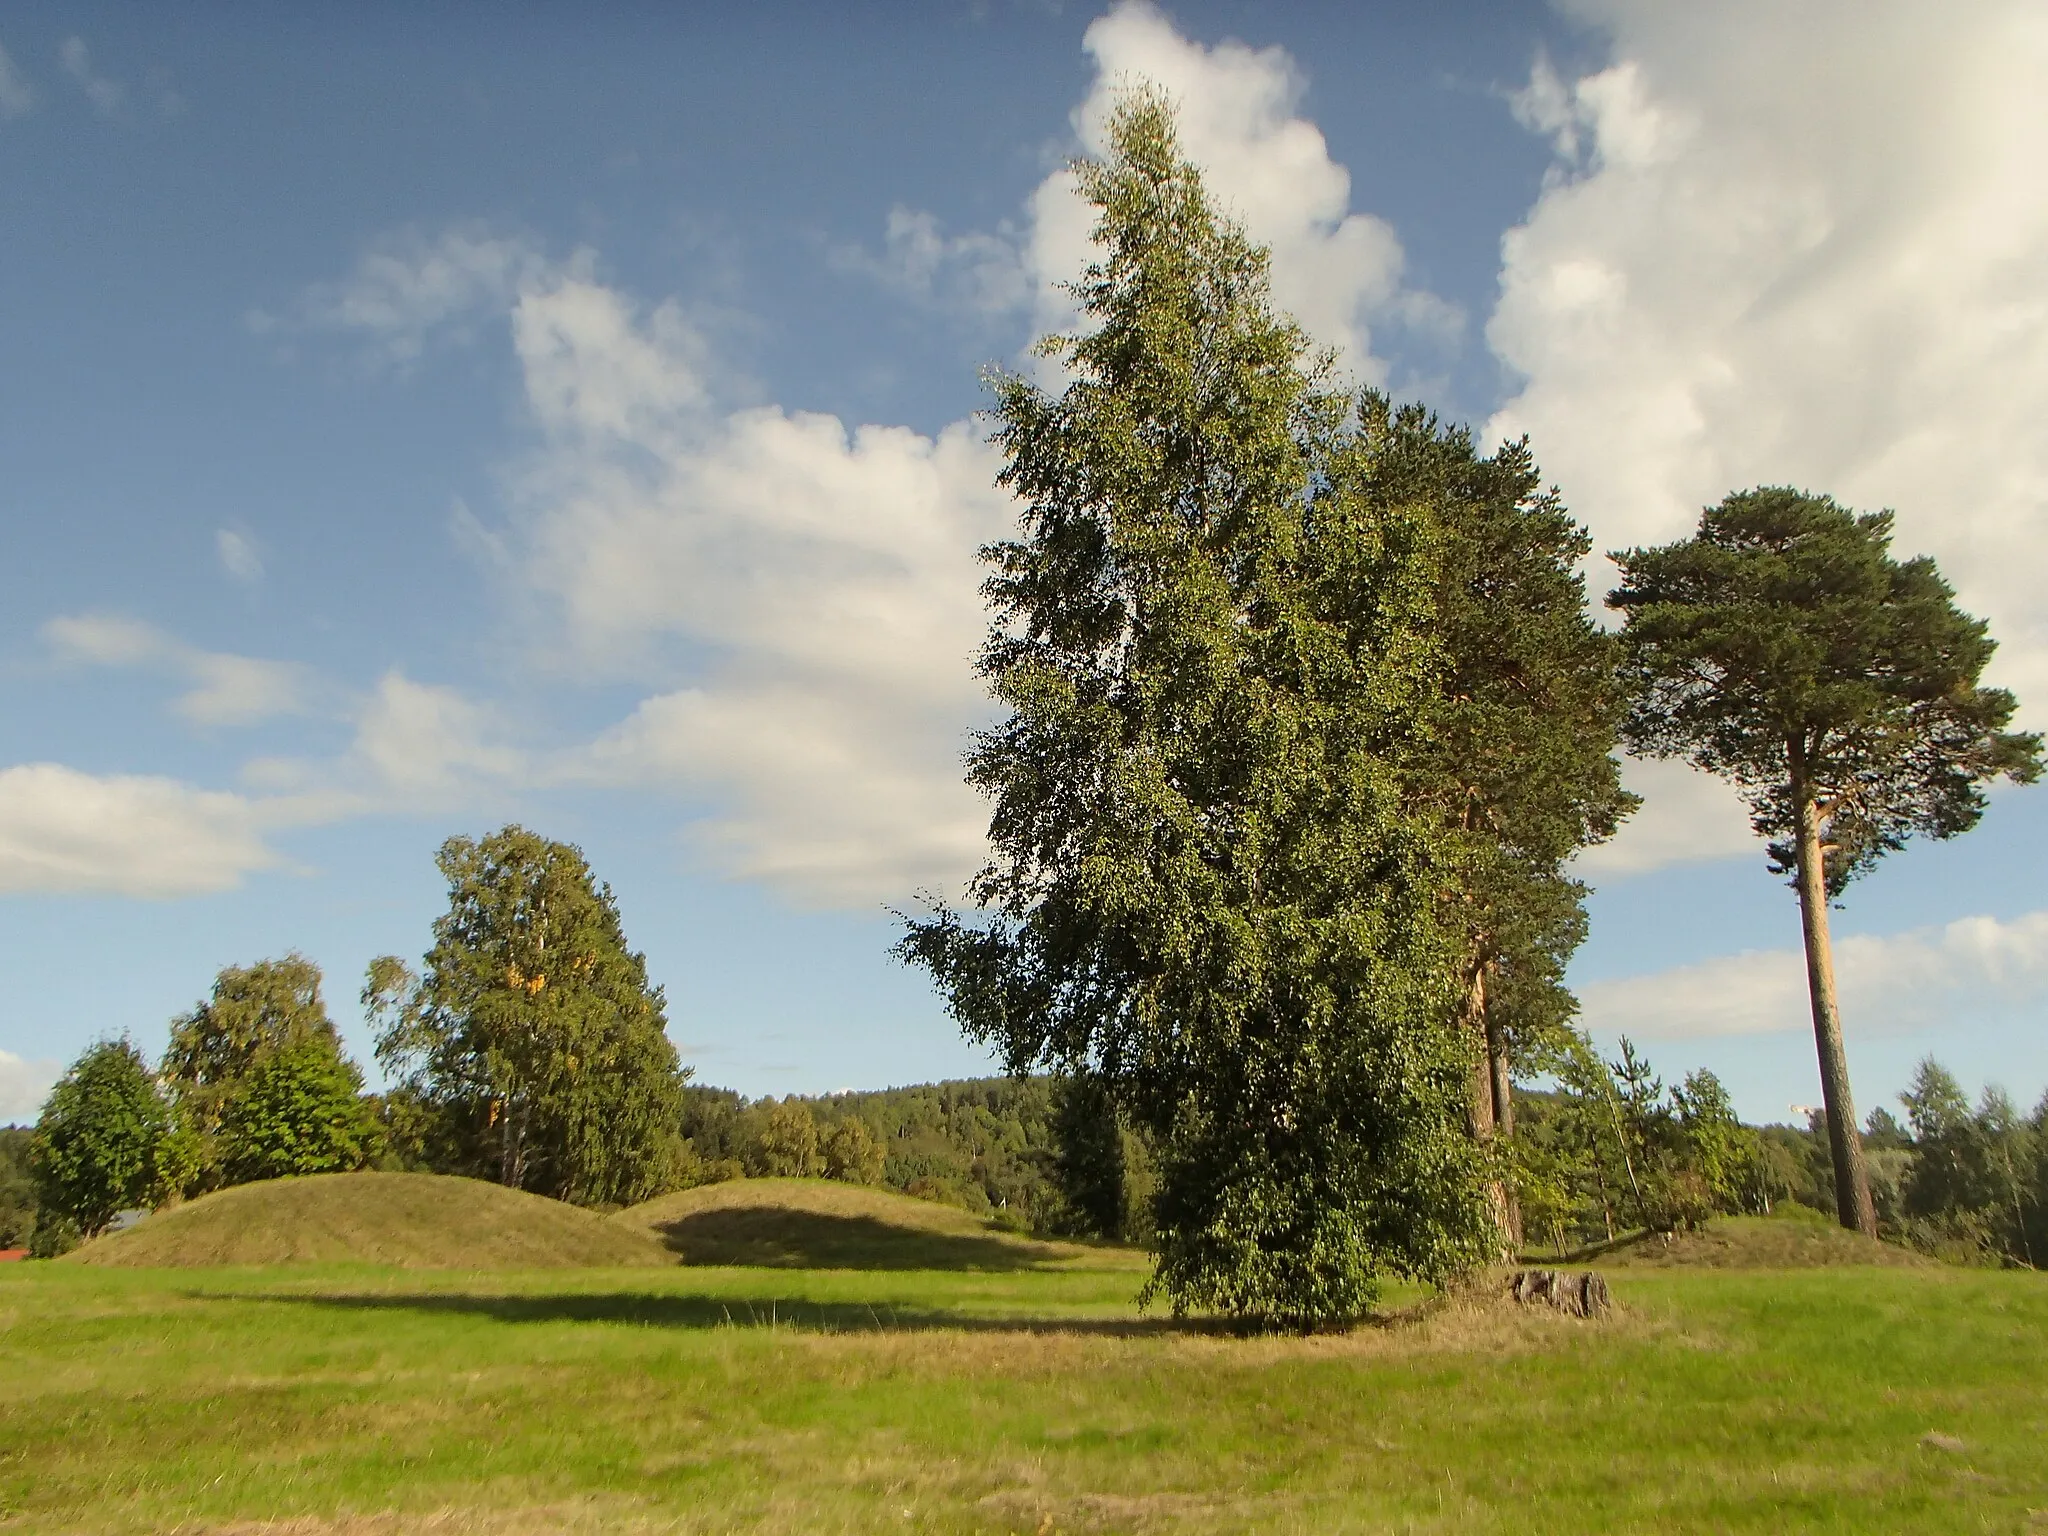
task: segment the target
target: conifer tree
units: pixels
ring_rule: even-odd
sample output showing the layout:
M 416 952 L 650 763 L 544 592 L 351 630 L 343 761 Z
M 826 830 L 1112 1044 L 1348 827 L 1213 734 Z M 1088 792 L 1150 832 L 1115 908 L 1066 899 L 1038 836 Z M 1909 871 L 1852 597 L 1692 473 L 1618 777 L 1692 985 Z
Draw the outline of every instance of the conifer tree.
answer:
M 1447 426 L 1418 404 L 1396 408 L 1378 391 L 1365 391 L 1339 462 L 1338 477 L 1383 517 L 1403 508 L 1427 516 L 1436 535 L 1433 633 L 1438 649 L 1437 688 L 1426 730 L 1416 732 L 1409 763 L 1410 793 L 1436 819 L 1443 834 L 1448 881 L 1445 922 L 1459 944 L 1460 1014 L 1474 1050 L 1467 1125 L 1482 1144 L 1513 1135 L 1512 1077 L 1517 1056 L 1554 1042 L 1577 1007 L 1561 982 L 1565 964 L 1585 935 L 1584 888 L 1565 871 L 1575 853 L 1610 836 L 1637 801 L 1620 786 L 1616 749 L 1625 708 L 1616 642 L 1590 620 L 1581 565 L 1592 541 L 1554 492 L 1545 489 L 1526 439 L 1480 456 L 1467 429 Z M 1520 1239 L 1510 1180 L 1493 1185 L 1504 1242 Z
M 1213 209 L 1161 97 L 1137 91 L 1114 114 L 1110 158 L 1076 167 L 1096 217 L 1097 257 L 1075 289 L 1085 328 L 1041 344 L 1068 380 L 1055 391 L 1013 374 L 994 380 L 1004 483 L 1021 500 L 1022 537 L 987 550 L 997 622 L 980 667 L 1009 718 L 977 739 L 969 777 L 993 798 L 992 861 L 972 887 L 980 918 L 940 910 L 911 925 L 899 952 L 933 971 L 968 1034 L 999 1047 L 1014 1072 L 1041 1065 L 1094 1076 L 1157 1152 L 1156 1282 L 1171 1303 L 1299 1326 L 1357 1314 L 1386 1272 L 1442 1277 L 1479 1257 L 1489 1225 L 1474 1147 L 1459 1125 L 1470 1056 L 1451 1016 L 1451 945 L 1438 920 L 1437 828 L 1408 809 L 1399 760 L 1430 707 L 1432 575 L 1427 520 L 1369 504 L 1332 473 L 1350 402 L 1327 385 L 1300 329 L 1270 309 L 1265 254 Z
M 1777 873 L 1792 874 L 1800 905 L 1811 1004 L 1840 1222 L 1875 1238 L 1877 1222 L 1851 1093 L 1828 927 L 1828 908 L 1852 880 L 1916 834 L 1946 839 L 1974 827 L 1986 806 L 1983 784 L 2000 777 L 2029 783 L 2040 775 L 2040 736 L 2006 730 L 2016 706 L 2010 692 L 1978 685 L 1995 647 L 1985 623 L 1961 611 L 1931 558 L 1891 558 L 1892 513 L 1856 514 L 1824 496 L 1776 486 L 1736 493 L 1705 511 L 1693 538 L 1614 554 L 1623 580 L 1607 601 L 1622 613 L 1635 701 L 1625 729 L 1632 751 L 1679 758 L 1731 780 L 1744 795 Z

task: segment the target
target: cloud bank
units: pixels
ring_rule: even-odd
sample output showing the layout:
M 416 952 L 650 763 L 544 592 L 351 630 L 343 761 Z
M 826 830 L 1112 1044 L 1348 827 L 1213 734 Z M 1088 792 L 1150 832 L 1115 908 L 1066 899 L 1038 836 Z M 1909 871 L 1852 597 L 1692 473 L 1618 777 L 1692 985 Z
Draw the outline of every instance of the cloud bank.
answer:
M 1946 1025 L 1965 1028 L 1989 1015 L 2009 1013 L 2038 999 L 2048 982 L 2048 910 L 2008 920 L 1973 915 L 1947 924 L 1888 936 L 1853 935 L 1835 942 L 1835 957 L 1844 1022 L 1851 1035 L 1907 1034 Z M 1810 1030 L 1803 952 L 1790 949 L 1742 953 L 1645 976 L 1598 982 L 1581 988 L 1582 1024 L 1607 1037 L 1625 1033 L 1639 1039 L 1676 1039 Z
M 1540 63 L 1516 106 L 1526 124 L 1551 138 L 1558 157 L 1544 194 L 1503 243 L 1502 296 L 1486 332 L 1495 352 L 1524 382 L 1491 423 L 1497 437 L 1530 433 L 1541 461 L 1606 548 L 1684 536 L 1704 505 L 1741 486 L 1788 483 L 1829 492 L 1854 506 L 1896 508 L 1900 552 L 1931 554 L 2004 644 L 1993 676 L 2017 689 L 2035 724 L 2048 717 L 2048 591 L 2036 577 L 2048 556 L 2048 287 L 2047 115 L 2039 107 L 2048 67 L 2048 12 L 2027 0 L 1966 0 L 1936 9 L 1907 0 L 1789 6 L 1762 0 L 1680 7 L 1647 0 L 1579 0 L 1570 8 L 1612 38 L 1607 66 L 1571 80 Z

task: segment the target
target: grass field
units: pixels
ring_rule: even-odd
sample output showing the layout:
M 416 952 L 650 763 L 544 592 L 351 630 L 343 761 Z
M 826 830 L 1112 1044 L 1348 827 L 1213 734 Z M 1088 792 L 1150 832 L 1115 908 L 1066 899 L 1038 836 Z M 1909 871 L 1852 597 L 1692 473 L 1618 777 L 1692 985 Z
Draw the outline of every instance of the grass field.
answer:
M 1906 1265 L 1744 1269 L 1730 1256 L 1780 1235 L 1733 1228 L 1717 1267 L 1619 1263 L 1609 1270 L 1623 1315 L 1599 1325 L 1480 1304 L 1439 1306 L 1335 1338 L 1239 1339 L 1135 1313 L 1143 1261 L 1113 1248 L 918 1249 L 935 1267 L 803 1268 L 804 1241 L 877 1234 L 832 1222 L 892 1219 L 827 1208 L 822 1230 L 795 1222 L 756 1265 L 669 1264 L 615 1269 L 450 1271 L 328 1264 L 175 1270 L 29 1263 L 0 1271 L 0 1530 L 358 1533 L 509 1531 L 2048 1531 L 2048 1284 L 2042 1277 Z M 915 1242 L 974 1237 L 945 1212 Z

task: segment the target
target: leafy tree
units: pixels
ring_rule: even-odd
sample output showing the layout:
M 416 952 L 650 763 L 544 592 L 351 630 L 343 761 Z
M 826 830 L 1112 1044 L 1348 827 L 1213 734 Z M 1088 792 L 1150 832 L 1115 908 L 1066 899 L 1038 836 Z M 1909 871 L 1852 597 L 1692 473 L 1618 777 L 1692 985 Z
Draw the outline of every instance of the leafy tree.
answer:
M 322 1002 L 320 968 L 301 954 L 291 953 L 281 959 L 263 960 L 247 967 L 229 966 L 218 972 L 209 998 L 172 1021 L 170 1039 L 160 1067 L 185 1137 L 177 1154 L 189 1167 L 181 1189 L 192 1194 L 229 1182 L 218 1138 L 231 1104 L 253 1066 L 272 1053 L 311 1041 L 338 1059 L 341 1042 Z
M 791 1098 L 768 1106 L 758 1142 L 764 1174 L 773 1177 L 810 1177 L 824 1171 L 825 1163 L 820 1153 L 817 1123 L 807 1105 L 799 1099 Z
M 1930 1057 L 1920 1062 L 1911 1085 L 1901 1097 L 1913 1132 L 1913 1151 L 1902 1200 L 1908 1235 L 1922 1247 L 2001 1258 L 2032 1267 L 2036 1262 L 2033 1239 L 2040 1224 L 2036 1206 L 2036 1164 L 2041 1158 L 2038 1137 L 2040 1114 L 2032 1125 L 2021 1118 L 2008 1095 L 1996 1087 L 1988 1088 L 1974 1113 L 1955 1078 Z
M 866 1122 L 858 1117 L 848 1117 L 832 1128 L 823 1141 L 824 1170 L 827 1177 L 857 1184 L 873 1185 L 881 1182 L 885 1166 L 885 1152 Z
M 1591 539 L 1542 480 L 1525 439 L 1480 456 L 1467 429 L 1447 427 L 1418 404 L 1395 409 L 1383 393 L 1366 391 L 1338 470 L 1383 517 L 1403 508 L 1426 510 L 1437 532 L 1434 631 L 1439 650 L 1439 682 L 1429 730 L 1417 733 L 1409 767 L 1412 796 L 1438 818 L 1454 880 L 1448 923 L 1461 945 L 1462 1018 L 1473 1039 L 1475 1067 L 1468 1118 L 1480 1141 L 1513 1134 L 1515 1058 L 1564 1026 L 1577 1007 L 1562 985 L 1564 965 L 1585 935 L 1584 887 L 1563 872 L 1574 853 L 1611 835 L 1637 801 L 1621 788 L 1615 751 L 1626 702 L 1618 681 L 1619 646 L 1589 618 L 1582 567 Z M 1508 1239 L 1518 1238 L 1510 1184 L 1495 1195 Z
M 229 1183 L 359 1169 L 372 1159 L 378 1148 L 378 1128 L 372 1106 L 363 1099 L 361 1072 L 327 1041 L 310 1034 L 264 1053 L 251 1067 L 224 1111 L 219 1135 L 221 1163 Z
M 167 1107 L 147 1064 L 131 1042 L 104 1041 L 88 1049 L 56 1084 L 43 1108 L 30 1154 L 30 1168 L 37 1187 L 39 1224 L 69 1218 L 87 1238 L 100 1234 L 119 1211 L 144 1204 L 156 1179 L 156 1154 L 170 1124 Z
M 1441 1278 L 1476 1261 L 1492 1224 L 1461 1115 L 1471 1056 L 1450 1015 L 1451 944 L 1438 926 L 1435 828 L 1407 808 L 1399 765 L 1432 699 L 1430 527 L 1419 513 L 1373 507 L 1337 472 L 1348 399 L 1325 386 L 1301 330 L 1269 308 L 1266 255 L 1214 211 L 1160 96 L 1136 91 L 1113 115 L 1111 158 L 1075 168 L 1096 216 L 1097 257 L 1075 289 L 1086 331 L 1041 343 L 1069 381 L 1055 393 L 1015 374 L 993 379 L 1004 484 L 1020 498 L 1024 536 L 986 550 L 997 623 L 979 666 L 1009 716 L 973 746 L 969 777 L 993 798 L 992 861 L 970 889 L 982 916 L 971 921 L 942 908 L 911 924 L 898 953 L 930 969 L 969 1035 L 1000 1047 L 1010 1069 L 1093 1073 L 1157 1152 L 1157 1283 L 1171 1304 L 1302 1326 L 1359 1312 L 1386 1271 Z
M 1073 1233 L 1116 1239 L 1122 1237 L 1127 1199 L 1123 1134 L 1116 1102 L 1100 1079 L 1085 1071 L 1066 1074 L 1056 1080 L 1052 1128 L 1054 1139 L 1053 1178 L 1065 1208 L 1062 1228 Z
M 1735 493 L 1705 512 L 1692 539 L 1616 553 L 1623 580 L 1607 601 L 1626 616 L 1624 641 L 1637 697 L 1625 730 L 1631 749 L 1655 756 L 1677 756 L 1731 780 L 1747 798 L 1757 832 L 1769 839 L 1774 871 L 1793 874 L 1800 901 L 1811 1001 L 1841 1223 L 1875 1237 L 1878 1230 L 1851 1093 L 1828 934 L 1828 907 L 1852 879 L 1916 833 L 1944 839 L 1974 826 L 1985 809 L 1984 783 L 2000 777 L 2031 783 L 2040 771 L 2040 737 L 2005 730 L 2016 706 L 2012 694 L 1977 683 L 1995 647 L 1984 623 L 1960 611 L 1931 559 L 1890 557 L 1891 513 L 1857 514 L 1824 497 L 1781 487 Z
M 34 1133 L 25 1127 L 8 1126 L 0 1129 L 0 1249 L 24 1248 L 35 1228 L 36 1208 L 35 1182 L 29 1169 L 29 1155 Z
M 431 1139 L 450 1149 L 455 1168 L 578 1203 L 629 1203 L 672 1185 L 682 1154 L 680 1093 L 686 1075 L 666 1034 L 662 991 L 649 985 L 643 956 L 628 950 L 612 892 L 596 885 L 581 851 L 510 825 L 485 839 L 453 837 L 442 845 L 437 861 L 449 887 L 449 910 L 434 924 L 434 941 L 418 978 L 395 956 L 372 961 L 362 999 L 378 1030 L 378 1055 L 410 1095 L 439 1119 Z

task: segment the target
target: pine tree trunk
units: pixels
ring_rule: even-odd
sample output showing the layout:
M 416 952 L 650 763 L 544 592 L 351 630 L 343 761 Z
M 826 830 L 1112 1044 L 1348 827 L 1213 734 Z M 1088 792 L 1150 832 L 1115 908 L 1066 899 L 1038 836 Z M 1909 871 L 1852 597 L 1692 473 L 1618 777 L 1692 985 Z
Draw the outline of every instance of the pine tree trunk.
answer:
M 1486 1051 L 1495 1135 L 1505 1141 L 1512 1141 L 1515 1131 L 1510 1059 L 1504 1032 L 1489 1001 L 1486 1007 L 1485 1022 Z M 1498 1203 L 1508 1244 L 1518 1250 L 1525 1238 L 1517 1192 L 1511 1180 L 1502 1184 Z
M 1462 1009 L 1462 1021 L 1472 1043 L 1472 1065 L 1468 1085 L 1467 1121 L 1469 1135 L 1490 1155 L 1494 1150 L 1497 1126 L 1493 1079 L 1486 1013 L 1486 964 L 1474 965 Z M 1500 1180 L 1490 1179 L 1486 1188 L 1498 1235 L 1497 1248 L 1502 1258 L 1510 1254 L 1512 1239 L 1508 1190 Z
M 1840 1225 L 1874 1238 L 1879 1234 L 1851 1090 L 1833 972 L 1824 859 L 1820 835 L 1820 813 L 1804 771 L 1804 742 L 1795 737 L 1788 745 L 1795 805 L 1797 852 L 1796 869 L 1810 997 L 1830 1144 Z

